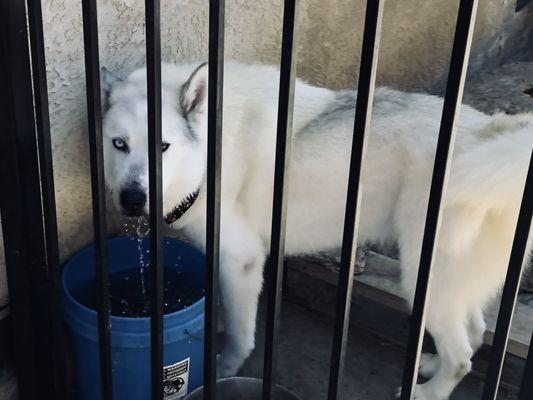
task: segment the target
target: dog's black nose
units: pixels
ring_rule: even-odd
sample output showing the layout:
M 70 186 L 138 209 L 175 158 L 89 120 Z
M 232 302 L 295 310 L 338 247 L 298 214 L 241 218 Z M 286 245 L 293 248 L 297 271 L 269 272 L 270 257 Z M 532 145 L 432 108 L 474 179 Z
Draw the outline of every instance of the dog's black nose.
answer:
M 120 194 L 120 202 L 125 214 L 129 216 L 139 216 L 144 214 L 144 208 L 147 201 L 147 197 L 144 191 L 137 187 L 132 187 L 123 189 Z

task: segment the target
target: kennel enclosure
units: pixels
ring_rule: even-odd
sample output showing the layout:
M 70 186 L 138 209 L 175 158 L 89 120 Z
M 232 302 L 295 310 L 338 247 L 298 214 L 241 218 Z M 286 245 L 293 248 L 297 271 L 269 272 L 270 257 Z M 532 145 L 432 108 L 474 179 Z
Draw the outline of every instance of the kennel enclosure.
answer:
M 0 184 L 4 189 L 0 196 L 0 206 L 11 302 L 16 369 L 21 399 L 44 398 L 65 399 L 65 343 L 59 294 L 61 267 L 59 261 L 58 239 L 41 0 L 5 0 L 0 6 L 1 23 L 0 94 Z M 427 296 L 431 281 L 431 269 L 455 135 L 455 126 L 460 108 L 478 1 L 460 0 L 432 181 L 404 373 L 401 398 L 405 400 L 413 398 L 424 331 Z M 338 399 L 347 339 L 361 193 L 360 179 L 364 166 L 366 135 L 370 123 L 378 57 L 384 0 L 367 0 L 349 179 L 334 336 L 330 362 L 328 400 Z M 285 0 L 281 60 L 271 247 L 266 283 L 267 297 L 267 338 L 265 347 L 263 399 L 270 399 L 275 382 L 276 356 L 280 315 L 288 177 L 290 163 L 298 10 L 299 0 Z M 209 60 L 206 269 L 207 273 L 204 366 L 204 399 L 216 399 L 216 310 L 220 232 L 221 149 L 222 133 L 225 4 L 223 0 L 209 0 Z M 98 283 L 99 349 L 103 399 L 112 400 L 112 364 L 110 348 L 109 303 L 106 244 L 107 234 L 102 145 L 102 109 L 96 0 L 82 0 L 87 90 L 87 109 L 91 162 L 96 276 Z M 148 82 L 150 209 L 150 245 L 152 258 L 151 369 L 152 399 L 163 399 L 162 281 L 161 224 L 162 216 L 161 165 L 161 36 L 159 0 L 146 0 L 146 58 Z M 495 400 L 530 227 L 533 204 L 533 169 L 530 165 L 505 285 L 483 398 Z M 531 382 L 532 356 L 530 351 L 520 400 L 533 399 Z

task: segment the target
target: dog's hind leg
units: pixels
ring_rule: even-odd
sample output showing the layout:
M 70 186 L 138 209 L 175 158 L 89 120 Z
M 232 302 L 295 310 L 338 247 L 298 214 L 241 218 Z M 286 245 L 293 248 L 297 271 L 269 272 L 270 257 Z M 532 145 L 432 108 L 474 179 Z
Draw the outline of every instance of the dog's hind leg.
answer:
M 471 359 L 473 352 L 470 342 L 468 322 L 468 316 L 458 307 L 450 307 L 447 311 L 436 305 L 441 304 L 444 308 L 448 303 L 444 297 L 448 295 L 440 296 L 437 289 L 432 294 L 428 316 L 427 328 L 434 339 L 438 355 L 439 364 L 432 378 L 427 382 L 416 387 L 415 400 L 446 400 L 459 382 L 471 370 Z
M 473 352 L 474 353 L 480 348 L 483 342 L 483 335 L 486 329 L 486 324 L 484 320 L 483 313 L 480 308 L 476 307 L 470 314 L 470 318 L 468 322 L 468 334 L 469 342 Z M 420 362 L 419 373 L 422 377 L 429 378 L 434 376 L 440 366 L 440 359 L 439 354 L 424 353 L 421 355 Z
M 226 338 L 225 346 L 219 358 L 217 374 L 220 377 L 234 376 L 255 347 L 255 334 L 258 299 L 262 286 L 263 266 L 265 259 L 264 250 L 259 237 L 249 230 L 244 221 L 240 221 L 237 216 L 230 221 L 223 221 L 224 229 L 221 236 L 220 282 L 220 292 L 222 300 Z

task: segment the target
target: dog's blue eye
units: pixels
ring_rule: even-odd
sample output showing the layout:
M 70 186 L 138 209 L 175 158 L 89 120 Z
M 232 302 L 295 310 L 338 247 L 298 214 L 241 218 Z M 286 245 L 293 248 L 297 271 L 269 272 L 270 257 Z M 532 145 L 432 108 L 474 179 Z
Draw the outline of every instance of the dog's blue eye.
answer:
M 128 147 L 125 141 L 119 138 L 114 138 L 113 141 L 112 141 L 115 148 L 121 151 L 127 151 Z
M 165 152 L 170 146 L 170 144 L 166 142 L 163 142 L 162 145 L 162 152 Z

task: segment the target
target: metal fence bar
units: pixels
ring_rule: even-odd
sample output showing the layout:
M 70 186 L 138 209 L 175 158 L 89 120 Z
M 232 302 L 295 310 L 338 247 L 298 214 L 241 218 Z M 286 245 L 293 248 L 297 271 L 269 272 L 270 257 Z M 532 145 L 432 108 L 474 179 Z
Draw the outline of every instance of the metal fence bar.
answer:
M 43 219 L 45 231 L 46 259 L 50 292 L 50 323 L 52 346 L 52 363 L 56 398 L 60 399 L 64 397 L 65 382 L 64 343 L 64 338 L 59 294 L 60 290 L 61 271 L 59 258 L 58 230 L 57 225 L 52 152 L 48 103 L 48 96 L 42 15 L 41 0 L 30 0 L 27 2 L 33 76 L 34 101 L 40 165 L 40 174 L 43 208 Z
M 533 398 L 533 332 L 532 334 L 526 364 L 524 371 L 521 387 L 518 400 L 529 400 Z
M 503 290 L 494 337 L 491 349 L 491 354 L 482 400 L 495 400 L 497 396 L 500 379 L 507 346 L 507 343 L 519 288 L 524 264 L 524 259 L 526 252 L 533 211 L 533 153 L 532 153 L 525 187 L 520 210 L 512 248 L 505 282 Z
M 48 272 L 46 256 L 42 203 L 42 199 L 32 85 L 32 77 L 27 25 L 26 2 L 6 0 L 0 3 L 0 20 L 2 56 L 0 60 L 2 67 L 2 100 L 4 104 L 0 110 L 2 123 L 0 154 L 3 172 L 2 187 L 9 187 L 9 191 L 2 193 L 1 206 L 5 251 L 15 335 L 17 372 L 21 399 L 41 397 L 56 398 L 53 372 L 51 366 L 53 357 L 51 343 Z
M 12 328 L 17 334 L 12 336 L 15 349 L 13 353 L 18 384 L 18 392 L 21 400 L 37 399 L 38 392 L 36 386 L 32 383 L 37 372 L 34 353 L 32 347 L 33 322 L 31 318 L 31 292 L 29 274 L 29 259 L 24 227 L 23 182 L 16 141 L 18 127 L 16 108 L 21 106 L 16 97 L 22 91 L 15 78 L 13 62 L 24 53 L 14 53 L 13 45 L 18 38 L 26 33 L 25 31 L 19 36 L 14 26 L 9 26 L 10 22 L 16 24 L 12 14 L 16 9 L 6 2 L 0 2 L 0 125 L 2 129 L 0 133 L 0 185 L 10 188 L 9 193 L 3 193 L 0 197 L 0 208 L 7 277 L 9 286 Z
M 99 340 L 100 368 L 102 399 L 107 400 L 112 399 L 112 371 L 110 337 L 110 309 L 109 286 L 107 268 L 107 231 L 105 189 L 102 124 L 101 93 L 100 87 L 97 8 L 96 0 L 82 0 L 82 7 L 84 42 L 86 83 L 88 121 L 93 216 L 95 253 L 95 268 L 97 300 Z
M 222 129 L 223 105 L 224 38 L 225 0 L 210 0 L 209 14 L 208 103 L 207 177 L 206 192 L 206 280 L 204 370 L 204 400 L 214 400 L 216 396 L 217 313 L 217 306 L 220 235 L 220 207 L 221 173 Z
M 160 18 L 160 0 L 146 0 L 145 4 L 146 12 L 146 39 L 148 120 L 149 188 L 150 228 L 150 279 L 151 291 L 150 295 L 151 309 L 151 370 L 152 400 L 163 399 L 163 296 L 164 292 L 163 259 L 161 246 L 162 196 L 162 127 L 161 104 L 161 49 Z
M 0 122 L 5 130 L 0 136 L 0 171 L 11 171 L 15 173 L 3 173 L 0 177 L 0 182 L 4 187 L 10 187 L 10 196 L 0 196 L 0 214 L 2 222 L 4 248 L 8 282 L 10 293 L 10 303 L 12 323 L 12 329 L 17 333 L 13 336 L 13 346 L 17 350 L 13 352 L 18 385 L 18 391 L 21 400 L 37 398 L 37 390 L 32 383 L 37 369 L 32 348 L 32 341 L 33 323 L 31 317 L 31 291 L 29 283 L 28 258 L 24 229 L 20 229 L 21 219 L 24 213 L 21 196 L 22 190 L 18 165 L 19 163 L 15 146 L 15 137 L 10 135 L 14 131 L 12 123 L 6 116 L 13 111 L 8 101 L 8 96 L 0 96 Z M 4 68 L 0 68 L 0 81 L 8 81 L 10 76 Z M 6 87 L 5 82 L 0 82 L 0 94 L 7 94 Z M 3 58 L 4 53 L 0 52 Z
M 347 342 L 347 337 L 349 324 L 357 241 L 362 190 L 361 179 L 363 172 L 367 143 L 366 136 L 370 126 L 378 59 L 382 20 L 383 16 L 384 0 L 368 0 L 366 10 L 364 32 L 362 47 L 354 127 L 344 225 L 341 255 L 341 267 L 339 277 L 335 327 L 331 359 L 328 393 L 328 400 L 333 400 L 337 399 L 341 380 Z
M 267 400 L 271 398 L 275 382 L 276 354 L 276 347 L 279 330 L 284 261 L 287 202 L 287 194 L 292 146 L 292 129 L 296 67 L 296 24 L 298 17 L 298 0 L 284 0 L 284 7 L 279 94 L 278 107 L 277 136 L 276 144 L 273 201 L 270 254 L 267 275 L 267 297 L 266 334 L 264 357 L 263 382 L 263 399 Z
M 438 231 L 443 207 L 442 200 L 445 196 L 445 190 L 448 178 L 456 131 L 456 123 L 458 119 L 460 110 L 477 9 L 478 0 L 461 0 L 460 2 L 444 103 L 431 185 L 420 259 L 419 269 L 415 292 L 408 344 L 403 376 L 401 400 L 409 400 L 413 397 L 418 373 L 418 366 L 425 328 L 427 306 L 426 302 L 431 282 L 431 270 L 434 252 L 438 237 Z

